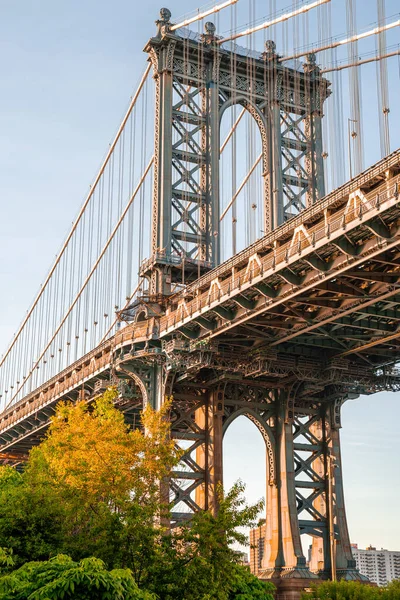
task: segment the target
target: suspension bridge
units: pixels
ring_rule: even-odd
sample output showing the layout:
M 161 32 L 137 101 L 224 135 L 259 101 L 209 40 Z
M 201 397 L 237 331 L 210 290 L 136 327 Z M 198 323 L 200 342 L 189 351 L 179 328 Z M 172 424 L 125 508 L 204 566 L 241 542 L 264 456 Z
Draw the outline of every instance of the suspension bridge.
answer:
M 383 2 L 377 1 L 378 22 L 368 30 L 355 32 L 352 1 L 347 2 L 348 32 L 341 38 L 327 36 L 329 0 L 296 5 L 246 29 L 234 28 L 222 37 L 208 20 L 202 33 L 187 28 L 224 9 L 234 10 L 238 0 L 229 0 L 176 23 L 167 8 L 161 10 L 156 33 L 145 47 L 149 63 L 103 164 L 52 267 L 0 363 L 0 456 L 3 462 L 21 466 L 31 448 L 41 441 L 59 400 L 91 402 L 110 385 L 119 386 L 117 405 L 132 425 L 139 425 L 143 404 L 159 407 L 167 396 L 173 396 L 170 431 L 185 453 L 170 482 L 171 527 L 200 509 L 216 510 L 216 485 L 222 481 L 223 436 L 232 421 L 243 414 L 256 424 L 264 439 L 267 459 L 266 536 L 261 576 L 275 580 L 280 594 L 294 597 L 315 578 L 361 579 L 352 556 L 345 512 L 340 451 L 341 406 L 347 399 L 380 391 L 400 391 L 400 371 L 395 367 L 400 357 L 400 150 L 390 152 L 388 60 L 400 54 L 399 48 L 387 43 L 386 35 L 398 31 L 400 19 L 386 20 Z M 280 54 L 275 42 L 267 38 L 262 50 L 240 47 L 236 41 L 300 18 L 318 10 L 319 39 L 311 45 L 294 44 L 291 52 Z M 361 106 L 361 65 L 376 66 L 378 123 L 382 158 L 366 169 L 363 165 L 363 126 Z M 343 100 L 338 99 L 342 72 L 349 72 L 350 118 L 343 120 Z M 313 537 L 311 560 L 307 565 L 301 543 L 302 533 Z M 377 40 L 376 53 L 360 53 L 357 42 L 372 38 Z M 340 59 L 336 49 L 348 47 L 347 60 Z M 344 151 L 350 176 L 345 182 Z

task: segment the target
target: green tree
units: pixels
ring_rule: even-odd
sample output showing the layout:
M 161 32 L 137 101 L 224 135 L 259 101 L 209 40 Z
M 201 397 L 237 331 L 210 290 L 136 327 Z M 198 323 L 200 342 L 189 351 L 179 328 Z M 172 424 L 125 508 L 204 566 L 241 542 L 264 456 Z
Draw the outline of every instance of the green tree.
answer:
M 400 580 L 396 580 L 394 581 L 393 581 L 385 587 L 385 596 L 384 600 L 400 600 Z
M 107 571 L 103 562 L 95 558 L 87 558 L 77 563 L 67 556 L 61 555 L 48 561 L 27 563 L 14 572 L 0 577 L 0 600 L 141 600 L 154 600 L 156 596 L 139 590 L 129 570 L 118 569 Z
M 145 574 L 145 565 L 157 554 L 158 541 L 164 530 L 158 524 L 163 520 L 167 507 L 160 484 L 180 457 L 173 442 L 169 437 L 169 426 L 166 417 L 169 407 L 168 403 L 158 412 L 146 407 L 142 419 L 146 435 L 140 430 L 132 430 L 126 424 L 122 413 L 113 406 L 117 391 L 111 388 L 90 408 L 85 403 L 71 404 L 60 404 L 44 441 L 31 451 L 25 471 L 21 474 L 8 467 L 0 467 L 0 547 L 12 549 L 17 566 L 29 561 L 42 561 L 61 553 L 70 555 L 75 561 L 93 555 L 105 561 L 108 567 L 132 567 L 139 583 Z
M 70 556 L 75 565 L 88 556 L 103 560 L 107 569 L 129 569 L 138 588 L 147 590 L 162 600 L 194 600 L 269 599 L 271 587 L 259 581 L 237 563 L 237 556 L 231 548 L 235 543 L 245 544 L 247 540 L 239 528 L 255 526 L 263 502 L 248 507 L 244 495 L 244 486 L 240 481 L 225 496 L 219 488 L 219 508 L 217 516 L 202 511 L 172 533 L 167 526 L 169 507 L 162 482 L 170 475 L 172 467 L 179 462 L 180 454 L 169 434 L 168 403 L 158 412 L 148 408 L 143 413 L 143 430 L 132 430 L 125 424 L 123 415 L 112 405 L 117 391 L 111 389 L 90 408 L 85 403 L 59 405 L 46 439 L 31 452 L 25 471 L 21 474 L 9 468 L 0 469 L 0 546 L 12 550 L 17 567 L 33 560 L 44 568 L 49 558 L 61 554 Z
M 341 580 L 343 581 L 333 582 L 329 581 L 314 585 L 311 592 L 302 594 L 302 600 L 400 600 L 400 582 L 395 581 L 384 587 L 378 587 L 358 582 Z
M 157 568 L 149 571 L 145 586 L 158 594 L 160 600 L 230 600 L 236 598 L 243 600 L 261 599 L 272 600 L 271 592 L 274 588 L 271 584 L 260 582 L 245 568 L 238 564 L 238 557 L 232 546 L 237 543 L 244 545 L 248 543 L 246 535 L 239 529 L 254 526 L 264 501 L 248 506 L 244 496 L 245 486 L 239 480 L 225 496 L 221 486 L 218 491 L 219 501 L 219 509 L 216 517 L 207 511 L 197 513 L 175 533 L 163 537 L 161 559 L 157 563 Z
M 26 484 L 26 477 L 10 467 L 4 465 L 0 470 L 0 546 L 7 548 L 13 552 L 16 563 L 20 565 L 27 561 L 48 559 L 62 544 L 62 532 L 63 510 L 58 495 L 50 485 L 33 486 Z
M 228 596 L 229 600 L 273 600 L 275 588 L 271 582 L 262 581 L 250 573 L 248 569 L 239 565 L 237 568 L 236 574 L 232 577 L 232 588 Z
M 46 439 L 31 452 L 24 478 L 26 487 L 57 496 L 63 512 L 61 516 L 62 543 L 57 545 L 56 550 L 72 556 L 76 560 L 92 554 L 102 559 L 110 567 L 131 568 L 139 586 L 146 575 L 147 565 L 156 558 L 159 539 L 164 532 L 160 525 L 168 508 L 162 494 L 161 482 L 169 475 L 171 469 L 180 458 L 175 445 L 169 436 L 169 424 L 166 418 L 169 408 L 168 401 L 160 412 L 147 407 L 142 414 L 143 430 L 131 430 L 125 422 L 123 414 L 114 407 L 113 402 L 117 393 L 115 389 L 110 389 L 89 409 L 85 403 L 59 405 Z

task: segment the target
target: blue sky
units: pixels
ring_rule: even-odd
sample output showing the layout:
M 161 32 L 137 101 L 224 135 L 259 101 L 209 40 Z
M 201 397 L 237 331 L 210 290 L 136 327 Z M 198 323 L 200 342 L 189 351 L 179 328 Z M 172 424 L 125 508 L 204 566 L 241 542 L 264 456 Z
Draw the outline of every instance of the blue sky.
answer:
M 0 69 L 2 81 L 0 100 L 0 276 L 2 293 L 0 297 L 0 354 L 10 340 L 54 258 L 99 166 L 146 64 L 142 48 L 154 31 L 160 5 L 159 1 L 93 0 L 64 2 L 21 0 L 0 0 Z M 380 394 L 376 396 L 349 402 L 344 406 L 342 435 L 345 485 L 348 516 L 351 538 L 362 546 L 370 544 L 400 550 L 400 523 L 398 508 L 400 494 L 399 437 L 400 406 L 398 394 Z M 250 422 L 239 418 L 228 430 L 225 443 L 225 468 L 227 485 L 240 476 L 248 485 L 248 496 L 251 501 L 265 494 L 265 458 L 261 436 Z M 250 12 L 257 17 L 267 16 L 275 1 L 240 0 L 237 10 L 237 23 L 248 23 Z M 359 1 L 357 17 L 360 30 L 376 20 L 375 0 Z M 332 0 L 333 33 L 345 33 L 345 10 L 344 0 Z M 372 121 L 366 146 L 366 166 L 379 158 L 379 144 Z M 198 7 L 197 0 L 171 0 L 167 4 L 176 18 Z M 363 88 L 364 112 L 369 115 L 372 88 L 368 81 Z M 398 116 L 393 115 L 392 148 L 400 146 Z M 217 21 L 219 31 L 226 31 L 233 25 L 227 13 Z M 397 0 L 386 0 L 386 12 L 388 16 L 398 12 Z M 398 77 L 393 83 L 392 95 L 398 98 Z M 276 0 L 276 8 L 285 8 L 291 3 Z M 282 36 L 281 44 L 290 49 L 290 42 Z M 398 63 L 390 67 L 394 74 Z M 392 37 L 398 40 L 398 31 Z

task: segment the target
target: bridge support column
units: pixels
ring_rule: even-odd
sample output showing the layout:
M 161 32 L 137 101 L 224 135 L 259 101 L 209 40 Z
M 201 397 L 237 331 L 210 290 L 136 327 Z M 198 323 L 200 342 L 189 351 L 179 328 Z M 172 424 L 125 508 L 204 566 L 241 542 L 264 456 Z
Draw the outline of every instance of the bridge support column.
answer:
M 276 403 L 275 428 L 276 450 L 275 454 L 276 466 L 276 483 L 268 486 L 267 495 L 266 543 L 263 568 L 263 576 L 277 581 L 291 578 L 308 580 L 314 577 L 306 566 L 306 559 L 302 550 L 297 510 L 295 479 L 294 442 L 292 418 L 288 409 L 288 396 L 286 392 L 280 390 Z
M 200 408 L 196 412 L 195 420 L 197 425 L 205 432 L 204 444 L 197 449 L 196 454 L 196 462 L 204 471 L 204 481 L 196 490 L 196 503 L 201 509 L 210 510 L 214 515 L 218 509 L 218 497 L 217 495 L 218 485 L 222 483 L 223 472 L 222 455 L 223 429 L 222 431 L 223 403 L 223 391 L 218 388 L 208 393 L 206 403 Z
M 340 451 L 340 408 L 342 400 L 310 403 L 294 398 L 280 390 L 275 405 L 276 473 L 276 484 L 269 483 L 267 490 L 266 534 L 264 558 L 261 577 L 272 579 L 278 588 L 278 595 L 297 598 L 302 586 L 307 587 L 312 579 L 338 579 L 365 580 L 357 570 L 352 555 L 345 512 Z M 310 562 L 307 566 L 301 543 L 301 534 L 308 534 L 313 538 Z
M 306 79 L 308 77 L 308 84 L 306 87 L 305 102 L 308 114 L 305 120 L 304 130 L 307 141 L 305 159 L 305 166 L 308 182 L 306 197 L 306 207 L 310 206 L 322 198 L 325 194 L 324 162 L 323 155 L 323 137 L 322 133 L 323 103 L 318 83 L 320 76 L 320 71 L 316 63 L 316 58 L 314 54 L 309 54 L 307 58 L 307 62 L 303 65 Z
M 340 444 L 340 416 L 341 400 L 321 406 L 321 418 L 310 429 L 315 437 L 317 443 L 321 444 L 322 452 L 313 463 L 313 471 L 324 480 L 325 486 L 324 493 L 318 496 L 313 503 L 314 510 L 325 520 L 325 528 L 314 528 L 319 535 L 313 535 L 310 569 L 324 579 L 335 579 L 366 580 L 356 568 L 356 564 L 352 554 L 345 511 Z
M 357 570 L 355 561 L 352 554 L 345 510 L 340 441 L 340 418 L 341 402 L 339 401 L 330 406 L 327 410 L 327 421 L 329 418 L 329 429 L 330 433 L 329 450 L 332 466 L 331 473 L 333 486 L 332 487 L 333 499 L 332 497 L 333 513 L 335 524 L 335 546 L 336 570 L 338 579 L 344 579 L 366 581 L 368 580 Z
M 308 177 L 308 187 L 306 197 L 307 207 L 313 204 L 325 196 L 325 186 L 322 139 L 322 115 L 316 109 L 306 120 L 305 125 L 305 129 L 308 140 L 308 146 L 309 150 L 305 160 Z

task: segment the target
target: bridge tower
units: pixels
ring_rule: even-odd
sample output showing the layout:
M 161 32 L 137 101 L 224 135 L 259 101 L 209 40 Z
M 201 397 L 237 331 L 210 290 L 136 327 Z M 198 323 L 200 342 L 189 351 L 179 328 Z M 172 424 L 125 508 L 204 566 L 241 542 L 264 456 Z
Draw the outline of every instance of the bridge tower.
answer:
M 164 7 L 157 22 L 158 32 L 145 48 L 153 67 L 156 87 L 155 126 L 155 158 L 152 213 L 152 256 L 143 263 L 141 274 L 149 279 L 149 293 L 168 295 L 175 282 L 189 282 L 220 263 L 220 245 L 219 224 L 220 212 L 219 191 L 220 123 L 224 111 L 234 104 L 242 105 L 254 118 L 258 126 L 262 142 L 263 186 L 263 231 L 268 232 L 325 195 L 321 124 L 323 103 L 329 93 L 329 82 L 322 77 L 313 54 L 301 68 L 280 62 L 274 42 L 268 40 L 264 53 L 250 58 L 244 49 L 234 45 L 228 50 L 221 46 L 213 23 L 206 23 L 204 35 L 198 36 L 187 30 L 172 30 L 171 13 Z
M 263 187 L 263 229 L 268 233 L 325 195 L 322 135 L 323 103 L 330 93 L 330 84 L 322 75 L 312 54 L 303 65 L 281 62 L 274 41 L 267 41 L 263 54 L 251 56 L 241 47 L 221 45 L 213 23 L 206 23 L 204 35 L 173 28 L 170 10 L 162 9 L 157 24 L 158 32 L 145 47 L 152 65 L 156 88 L 155 123 L 155 154 L 152 217 L 152 255 L 142 265 L 141 274 L 148 282 L 148 296 L 157 314 L 163 314 L 162 300 L 171 295 L 176 283 L 191 283 L 220 263 L 219 194 L 220 122 L 224 111 L 235 103 L 244 107 L 257 122 L 262 141 Z M 154 362 L 150 375 L 138 369 L 138 362 L 123 366 L 145 382 L 147 400 L 158 406 L 166 395 L 174 398 L 171 414 L 172 435 L 186 447 L 181 466 L 171 481 L 172 525 L 177 525 L 192 512 L 203 509 L 218 510 L 217 487 L 222 481 L 222 444 L 224 432 L 236 416 L 245 415 L 255 423 L 264 437 L 268 470 L 266 499 L 267 523 L 262 577 L 274 579 L 281 593 L 294 597 L 311 579 L 337 577 L 361 579 L 352 557 L 344 507 L 339 436 L 341 406 L 347 395 L 339 388 L 322 388 L 318 398 L 307 399 L 307 386 L 313 385 L 300 377 L 253 380 L 250 373 L 247 377 L 235 375 L 237 358 L 228 357 L 218 369 L 212 367 L 212 345 L 191 343 L 189 331 L 185 339 L 179 332 L 163 343 L 164 358 Z M 301 542 L 303 532 L 313 537 L 311 562 L 307 566 Z M 200 317 L 196 320 L 202 328 L 212 328 L 210 322 Z M 249 301 L 243 298 L 238 300 L 245 309 Z M 192 350 L 182 358 L 181 349 Z

